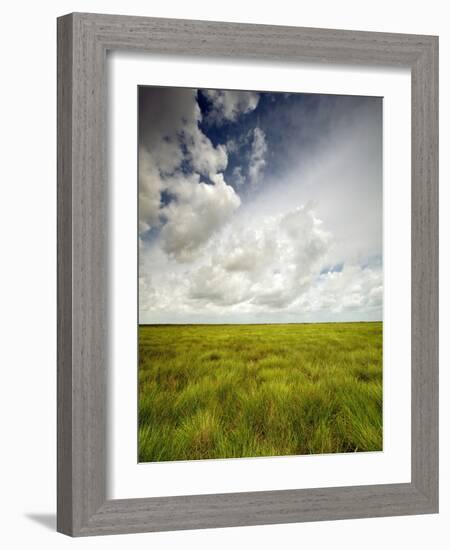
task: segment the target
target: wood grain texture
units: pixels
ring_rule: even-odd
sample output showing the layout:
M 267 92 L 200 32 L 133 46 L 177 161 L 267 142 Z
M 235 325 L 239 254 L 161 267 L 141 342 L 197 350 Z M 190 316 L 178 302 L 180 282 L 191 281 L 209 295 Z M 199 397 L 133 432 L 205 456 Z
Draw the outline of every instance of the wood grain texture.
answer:
M 59 61 L 62 76 L 59 80 L 60 118 L 58 143 L 60 167 L 59 179 L 58 217 L 61 223 L 58 252 L 59 280 L 59 315 L 62 326 L 58 343 L 59 361 L 58 409 L 61 415 L 58 427 L 59 447 L 64 450 L 58 463 L 59 494 L 58 499 L 58 516 L 62 518 L 57 528 L 72 534 L 78 532 L 106 500 L 106 419 L 107 285 L 107 206 L 105 126 L 106 85 L 105 74 L 105 52 L 102 46 L 75 15 L 58 20 L 58 41 L 61 47 Z M 64 458 L 69 452 L 71 460 L 66 463 Z M 69 510 L 64 509 L 69 501 Z
M 438 256 L 439 252 L 438 235 L 438 54 L 438 43 L 436 39 L 422 53 L 412 67 L 412 207 L 411 224 L 412 269 L 411 337 L 412 341 L 412 479 L 416 488 L 431 499 L 437 510 L 438 506 L 438 318 L 439 299 L 438 294 Z
M 57 410 L 57 427 L 58 433 L 57 456 L 57 530 L 71 533 L 73 492 L 72 487 L 72 386 L 71 382 L 72 370 L 72 234 L 71 226 L 72 212 L 71 174 L 72 168 L 72 53 L 72 21 L 71 16 L 58 20 L 58 32 L 57 83 L 58 87 L 57 154 L 57 176 L 58 180 L 57 191 L 58 216 L 57 223 L 57 314 L 58 318 L 57 329 L 57 391 L 58 395 Z
M 438 509 L 438 87 L 438 42 L 437 37 L 363 32 L 86 14 L 71 14 L 58 19 L 58 531 L 74 536 L 295 522 L 394 515 L 433 513 Z M 106 500 L 107 457 L 106 452 L 106 394 L 108 362 L 108 190 L 106 168 L 106 51 L 131 49 L 142 52 L 197 56 L 218 56 L 290 62 L 352 63 L 410 67 L 412 76 L 412 482 L 401 484 L 120 500 Z

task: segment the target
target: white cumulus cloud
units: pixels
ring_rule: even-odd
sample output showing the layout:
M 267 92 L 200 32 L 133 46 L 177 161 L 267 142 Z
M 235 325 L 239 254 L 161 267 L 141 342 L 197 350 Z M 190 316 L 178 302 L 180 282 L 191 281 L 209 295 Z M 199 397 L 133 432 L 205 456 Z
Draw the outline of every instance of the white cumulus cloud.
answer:
M 180 261 L 190 261 L 201 246 L 205 244 L 230 218 L 240 204 L 240 199 L 231 186 L 227 185 L 221 173 L 211 176 L 214 182 L 212 185 L 201 182 L 198 175 L 187 177 L 182 176 L 171 178 L 170 183 L 170 189 L 175 198 L 160 211 L 165 220 L 160 235 L 163 249 L 170 255 Z
M 203 92 L 212 104 L 212 108 L 208 115 L 210 121 L 219 124 L 225 120 L 235 122 L 240 115 L 248 113 L 252 111 L 257 107 L 259 100 L 259 94 L 255 92 L 223 90 L 204 90 Z

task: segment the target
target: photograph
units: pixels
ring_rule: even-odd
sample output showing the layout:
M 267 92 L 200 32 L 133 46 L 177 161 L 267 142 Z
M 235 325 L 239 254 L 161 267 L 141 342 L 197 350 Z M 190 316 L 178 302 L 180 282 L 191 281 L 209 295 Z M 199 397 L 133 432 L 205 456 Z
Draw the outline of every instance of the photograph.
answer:
M 383 97 L 315 93 L 144 86 L 137 86 L 138 102 L 138 337 L 138 463 L 383 451 Z

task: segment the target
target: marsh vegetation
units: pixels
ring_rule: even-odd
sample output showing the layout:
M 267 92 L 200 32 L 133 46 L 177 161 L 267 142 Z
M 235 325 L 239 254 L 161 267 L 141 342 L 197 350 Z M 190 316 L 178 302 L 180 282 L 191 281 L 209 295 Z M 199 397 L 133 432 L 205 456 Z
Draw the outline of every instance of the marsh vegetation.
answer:
M 139 329 L 139 458 L 140 462 L 372 451 L 382 450 L 382 322 L 360 323 L 243 325 L 142 325 Z

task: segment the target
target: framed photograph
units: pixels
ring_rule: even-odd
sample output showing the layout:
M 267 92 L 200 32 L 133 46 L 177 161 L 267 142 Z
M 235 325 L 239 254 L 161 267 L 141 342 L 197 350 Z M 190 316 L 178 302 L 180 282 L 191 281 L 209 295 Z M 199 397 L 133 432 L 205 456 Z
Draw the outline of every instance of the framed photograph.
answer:
M 434 513 L 438 509 L 438 37 L 74 13 L 58 19 L 58 531 L 76 536 Z

